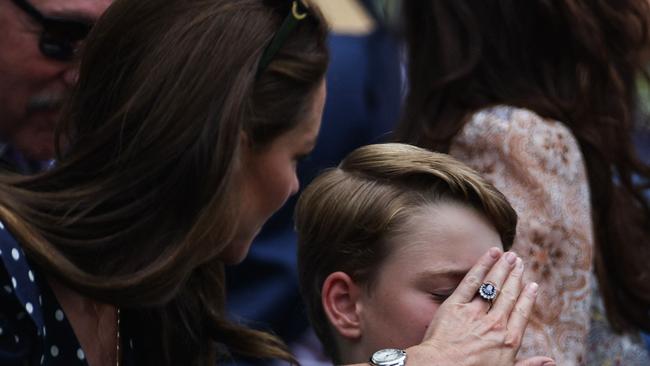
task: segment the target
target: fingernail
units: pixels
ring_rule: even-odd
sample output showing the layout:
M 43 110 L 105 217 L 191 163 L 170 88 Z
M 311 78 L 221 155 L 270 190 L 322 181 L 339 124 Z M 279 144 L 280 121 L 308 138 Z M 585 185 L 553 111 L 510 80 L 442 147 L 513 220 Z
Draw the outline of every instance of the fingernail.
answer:
M 522 271 L 523 271 L 524 265 L 523 266 L 523 261 L 519 256 L 516 260 L 516 266 L 517 270 Z
M 517 258 L 517 256 L 512 252 L 508 252 L 506 255 L 506 261 L 510 264 L 514 264 Z
M 556 366 L 556 363 L 553 361 L 547 361 L 543 363 L 542 366 Z
M 539 285 L 536 283 L 534 282 L 529 285 L 529 293 L 532 295 L 536 295 L 537 291 L 538 291 Z
M 493 247 L 489 249 L 489 253 L 491 257 L 495 259 L 499 257 L 501 255 L 501 251 L 500 249 L 496 247 Z

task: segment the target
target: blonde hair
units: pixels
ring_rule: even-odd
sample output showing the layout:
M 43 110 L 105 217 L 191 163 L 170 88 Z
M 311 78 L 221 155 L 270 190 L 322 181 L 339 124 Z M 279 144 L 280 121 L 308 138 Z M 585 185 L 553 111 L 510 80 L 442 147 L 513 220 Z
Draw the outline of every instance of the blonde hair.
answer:
M 419 208 L 444 202 L 459 203 L 472 208 L 481 213 L 496 229 L 506 250 L 511 247 L 516 233 L 517 215 L 503 194 L 474 171 L 462 163 L 447 155 L 433 152 L 409 145 L 392 143 L 365 146 L 355 150 L 344 159 L 339 166 L 320 175 L 307 187 L 298 202 L 295 217 L 298 234 L 298 262 L 301 290 L 313 325 L 327 352 L 336 362 L 340 361 L 336 345 L 321 303 L 321 289 L 328 274 L 342 270 L 359 283 L 371 284 L 377 269 L 389 252 L 387 240 L 401 228 L 407 218 Z

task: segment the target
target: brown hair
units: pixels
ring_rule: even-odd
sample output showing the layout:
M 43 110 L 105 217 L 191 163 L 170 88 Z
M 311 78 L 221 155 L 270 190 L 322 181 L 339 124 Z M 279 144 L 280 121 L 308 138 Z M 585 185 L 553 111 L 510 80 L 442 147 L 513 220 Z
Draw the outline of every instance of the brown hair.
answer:
M 459 0 L 437 1 L 406 0 L 404 4 L 410 86 L 401 125 L 398 130 L 397 139 L 447 153 L 452 141 L 472 114 L 481 109 L 500 104 L 529 109 L 546 118 L 562 121 L 578 139 L 588 174 L 595 232 L 595 268 L 611 324 L 616 330 L 650 329 L 650 265 L 650 231 L 650 206 L 641 193 L 649 185 L 650 167 L 638 159 L 631 140 L 635 102 L 635 79 L 645 66 L 644 53 L 650 43 L 648 36 L 650 13 L 647 0 L 623 0 L 615 3 L 593 0 Z M 633 182 L 633 176 L 639 177 L 643 185 Z
M 328 275 L 337 271 L 345 272 L 358 283 L 371 284 L 378 268 L 389 253 L 387 241 L 400 230 L 409 216 L 422 207 L 446 202 L 459 203 L 471 207 L 486 217 L 500 235 L 504 248 L 509 249 L 513 242 L 516 230 L 517 215 L 504 196 L 474 171 L 448 155 L 435 153 L 406 144 L 378 144 L 358 148 L 347 156 L 338 167 L 321 174 L 305 190 L 298 201 L 295 216 L 298 235 L 298 262 L 300 287 L 314 328 L 329 355 L 333 357 L 335 362 L 341 362 L 333 335 L 322 306 L 321 291 L 324 282 Z
M 248 134 L 253 145 L 262 148 L 303 119 L 314 94 L 323 79 L 327 66 L 326 25 L 314 7 L 292 32 L 269 66 L 256 78 L 258 61 L 291 7 L 291 2 L 282 0 L 137 0 L 116 0 L 93 28 L 85 46 L 78 84 L 63 116 L 64 128 L 59 141 L 69 141 L 52 170 L 30 178 L 3 178 L 0 182 L 0 215 L 23 245 L 28 257 L 49 275 L 89 297 L 123 307 L 133 329 L 144 332 L 139 349 L 155 350 L 138 364 L 214 365 L 219 343 L 234 352 L 253 357 L 276 357 L 294 361 L 280 340 L 270 335 L 230 323 L 224 315 L 224 272 L 218 256 L 234 237 L 240 200 L 237 185 L 243 168 L 238 160 L 242 130 Z

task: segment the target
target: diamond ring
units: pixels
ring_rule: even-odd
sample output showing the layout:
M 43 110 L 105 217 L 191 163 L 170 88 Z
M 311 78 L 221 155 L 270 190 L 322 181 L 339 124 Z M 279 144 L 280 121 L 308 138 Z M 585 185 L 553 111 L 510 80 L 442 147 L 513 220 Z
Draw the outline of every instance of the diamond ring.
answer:
M 497 296 L 497 290 L 496 285 L 490 282 L 484 282 L 480 287 L 478 292 L 479 292 L 480 297 L 487 301 L 490 305 L 488 312 L 491 308 L 493 303 Z

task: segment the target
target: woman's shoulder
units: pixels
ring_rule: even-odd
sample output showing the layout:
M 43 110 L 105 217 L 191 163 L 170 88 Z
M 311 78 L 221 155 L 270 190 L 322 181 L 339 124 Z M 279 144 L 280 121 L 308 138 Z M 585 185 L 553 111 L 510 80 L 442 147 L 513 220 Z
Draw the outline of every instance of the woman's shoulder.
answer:
M 524 162 L 527 168 L 556 175 L 560 175 L 571 180 L 582 178 L 584 167 L 582 154 L 577 140 L 569 128 L 562 122 L 543 117 L 531 110 L 509 106 L 496 106 L 480 110 L 471 115 L 464 127 L 455 140 L 451 150 L 473 155 L 493 156 L 501 160 L 506 159 L 512 162 Z
M 533 141 L 542 141 L 542 137 L 549 135 L 561 139 L 568 139 L 571 143 L 577 144 L 573 135 L 569 128 L 563 122 L 543 117 L 537 113 L 528 109 L 505 105 L 498 105 L 485 108 L 477 111 L 472 114 L 464 126 L 463 134 L 515 134 L 529 136 L 540 136 L 540 139 L 533 139 Z

